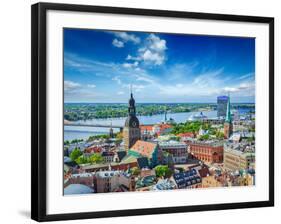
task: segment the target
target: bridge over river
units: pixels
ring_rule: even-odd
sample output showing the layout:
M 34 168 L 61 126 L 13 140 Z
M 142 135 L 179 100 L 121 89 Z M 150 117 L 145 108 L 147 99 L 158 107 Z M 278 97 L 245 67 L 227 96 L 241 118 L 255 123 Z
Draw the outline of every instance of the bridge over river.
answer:
M 124 131 L 123 130 L 123 126 L 115 125 L 99 124 L 90 124 L 74 123 L 64 123 L 64 126 L 75 127 L 94 127 L 109 128 L 116 128 L 120 129 L 120 132 Z

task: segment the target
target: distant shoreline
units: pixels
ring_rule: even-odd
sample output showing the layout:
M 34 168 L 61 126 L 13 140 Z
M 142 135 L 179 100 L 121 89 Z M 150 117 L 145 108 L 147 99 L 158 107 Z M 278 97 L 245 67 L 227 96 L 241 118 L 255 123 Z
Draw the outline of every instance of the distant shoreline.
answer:
M 123 104 L 113 103 L 112 104 L 104 103 L 96 104 L 98 103 L 64 103 L 64 119 L 71 121 L 86 120 L 95 119 L 118 118 L 127 117 L 128 111 L 127 104 Z M 176 114 L 188 112 L 200 112 L 217 111 L 217 104 L 203 103 L 192 104 L 182 103 L 183 104 L 175 103 L 165 103 L 167 104 L 159 103 L 138 103 L 137 106 L 137 116 L 149 116 L 165 114 L 169 114 L 173 113 Z M 255 104 L 236 103 L 238 104 L 232 104 L 232 109 L 244 109 L 255 110 Z
M 64 102 L 64 104 L 119 104 L 123 105 L 123 104 L 125 105 L 129 104 L 126 102 L 115 102 L 117 103 L 110 102 L 106 103 L 106 102 L 101 103 L 103 102 Z M 153 103 L 155 102 L 145 103 L 139 102 L 135 104 L 161 104 L 159 105 L 168 104 L 207 104 L 216 105 L 217 103 L 218 102 L 206 103 L 195 103 L 197 102 L 193 103 L 192 102 L 190 103 L 183 103 L 185 102 L 177 103 L 173 102 L 167 103 L 169 102 L 165 103 Z M 231 104 L 255 104 L 255 102 L 249 103 L 251 102 L 231 102 Z

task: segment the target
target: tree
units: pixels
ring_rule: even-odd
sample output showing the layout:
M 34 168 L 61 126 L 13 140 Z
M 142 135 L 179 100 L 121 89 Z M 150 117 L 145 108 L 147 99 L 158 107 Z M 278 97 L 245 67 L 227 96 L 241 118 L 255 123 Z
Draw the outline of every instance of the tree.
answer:
M 77 158 L 82 155 L 82 152 L 77 148 L 76 148 L 71 152 L 70 157 L 72 161 L 76 161 Z
M 207 123 L 203 123 L 202 128 L 204 130 L 210 130 L 211 128 L 211 124 Z
M 193 122 L 187 121 L 189 122 L 183 123 L 175 124 L 173 127 L 172 133 L 174 134 L 178 134 L 182 133 L 191 132 L 194 134 L 196 134 L 199 130 L 203 123 L 204 122 L 198 121 L 191 121 Z
M 73 139 L 71 142 L 71 144 L 82 142 L 83 142 L 83 139 Z
M 208 140 L 210 138 L 209 134 L 205 134 L 201 136 L 200 135 L 199 140 Z
M 93 153 L 95 154 L 91 155 L 89 159 L 90 163 L 91 163 L 95 164 L 104 162 L 104 158 L 102 157 L 100 153 Z
M 93 141 L 99 139 L 109 139 L 109 136 L 106 134 L 103 134 L 99 135 L 89 136 L 89 139 L 88 137 L 87 142 Z
M 248 137 L 247 140 L 248 142 L 252 142 L 255 141 L 255 136 L 250 136 L 252 137 Z
M 119 139 L 123 139 L 123 135 L 122 132 L 118 132 L 116 135 L 116 138 Z
M 140 169 L 138 167 L 134 167 L 130 169 L 132 170 L 131 171 L 132 175 L 135 175 L 136 176 L 140 174 Z
M 159 165 L 155 167 L 155 172 L 157 177 L 162 177 L 166 178 L 171 176 L 173 172 L 172 171 L 167 165 Z
M 219 131 L 216 132 L 216 137 L 219 139 L 223 139 L 224 137 L 224 133 Z
M 77 164 L 84 164 L 89 163 L 89 159 L 83 155 L 82 155 L 78 157 L 75 161 Z

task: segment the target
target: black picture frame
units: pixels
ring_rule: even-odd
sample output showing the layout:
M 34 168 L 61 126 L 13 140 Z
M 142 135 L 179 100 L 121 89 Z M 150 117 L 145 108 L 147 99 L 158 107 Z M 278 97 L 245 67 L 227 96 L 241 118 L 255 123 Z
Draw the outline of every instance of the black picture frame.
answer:
M 146 9 L 110 7 L 67 4 L 44 3 L 32 4 L 32 12 L 31 23 L 32 27 L 31 34 L 32 38 L 31 57 L 32 61 L 31 68 L 32 77 L 31 90 L 32 101 L 31 110 L 32 112 L 31 117 L 32 137 L 31 174 L 32 178 L 31 183 L 31 218 L 38 221 L 46 221 L 78 219 L 127 216 L 168 213 L 188 212 L 212 210 L 216 210 L 246 208 L 263 207 L 274 206 L 274 18 L 266 17 L 232 15 L 175 11 L 154 10 Z M 57 10 L 81 12 L 95 12 L 117 14 L 162 17 L 187 18 L 224 21 L 263 23 L 269 25 L 269 122 L 268 120 L 269 129 L 269 201 L 263 201 L 205 205 L 153 208 L 109 211 L 59 214 L 54 214 L 50 215 L 46 214 L 46 142 L 46 138 L 47 116 L 46 111 L 47 107 L 46 102 L 47 91 L 46 84 L 46 14 L 48 10 Z

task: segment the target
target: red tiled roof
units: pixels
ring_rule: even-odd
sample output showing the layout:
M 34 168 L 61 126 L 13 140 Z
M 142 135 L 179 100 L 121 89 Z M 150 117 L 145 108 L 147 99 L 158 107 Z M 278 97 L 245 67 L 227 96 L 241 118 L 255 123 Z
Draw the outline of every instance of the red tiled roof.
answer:
M 157 145 L 154 143 L 138 140 L 132 147 L 130 150 L 137 152 L 143 156 L 150 157 L 151 157 L 152 154 L 154 150 Z
M 189 137 L 193 138 L 194 136 L 195 135 L 191 132 L 187 132 L 185 133 L 181 133 L 177 135 L 180 137 Z
M 160 124 L 159 126 L 161 131 L 166 130 L 164 129 L 168 129 L 172 127 L 172 125 L 168 124 Z
M 153 125 L 140 125 L 140 128 L 142 132 L 145 131 L 152 131 L 153 127 Z
M 100 153 L 102 150 L 102 148 L 98 146 L 91 146 L 87 148 L 84 150 L 84 151 L 88 153 L 92 153 L 92 152 L 96 153 Z
M 210 175 L 210 173 L 208 167 L 203 167 L 202 169 L 198 170 L 199 174 L 200 174 L 201 178 L 208 176 L 206 175 Z

